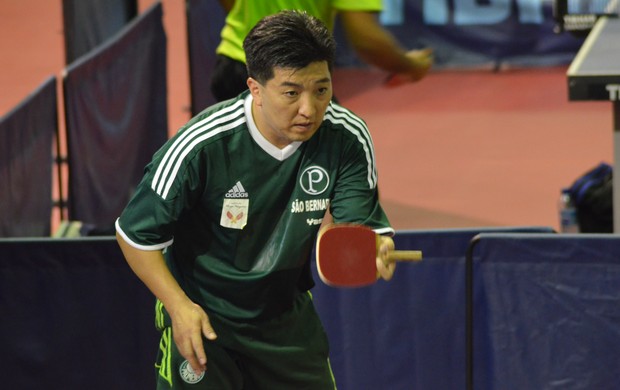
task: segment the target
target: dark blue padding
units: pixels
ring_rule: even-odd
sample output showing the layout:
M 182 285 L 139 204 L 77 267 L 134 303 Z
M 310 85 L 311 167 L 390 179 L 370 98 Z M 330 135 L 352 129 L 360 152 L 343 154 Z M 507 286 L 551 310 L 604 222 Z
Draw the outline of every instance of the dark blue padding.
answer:
M 42 389 L 74 389 L 107 390 L 112 389 L 151 390 L 155 388 L 154 365 L 158 347 L 158 335 L 154 325 L 154 297 L 133 273 L 125 261 L 116 241 L 112 238 L 0 240 L 0 312 L 2 316 L 0 323 L 0 370 L 3 374 L 1 388 L 29 390 Z
M 191 114 L 196 115 L 209 106 L 217 102 L 210 91 L 210 80 L 216 63 L 216 49 L 220 42 L 221 31 L 224 26 L 226 14 L 220 5 L 218 0 L 186 0 L 187 32 L 187 38 L 191 103 Z
M 144 168 L 168 137 L 166 61 L 166 38 L 162 20 L 163 14 L 162 3 L 156 2 L 115 35 L 70 65 L 64 78 L 64 91 L 68 150 L 69 176 L 69 192 L 68 197 L 69 219 L 81 221 L 113 234 L 113 224 L 127 204 L 135 188 L 144 175 Z
M 52 169 L 53 165 L 52 150 L 54 135 L 58 133 L 57 99 L 56 90 L 57 84 L 55 76 L 50 76 L 40 86 L 8 113 L 0 118 L 0 237 L 49 237 L 52 208 Z
M 423 251 L 424 261 L 414 264 L 398 264 L 395 276 L 389 283 L 381 281 L 370 287 L 343 289 L 328 287 L 318 279 L 314 260 L 312 266 L 317 284 L 312 291 L 317 309 L 321 317 L 330 340 L 332 365 L 339 389 L 424 389 L 463 390 L 465 381 L 465 257 L 471 238 L 482 232 L 553 232 L 549 227 L 511 227 L 507 228 L 483 228 L 412 231 L 398 231 L 394 239 L 397 249 L 414 249 Z
M 116 33 L 137 15 L 137 0 L 62 0 L 62 13 L 65 55 L 66 63 L 68 64 L 79 58 Z
M 607 234 L 555 235 L 481 234 L 475 250 L 479 263 L 480 283 L 483 298 L 476 309 L 476 327 L 485 329 L 475 342 L 477 352 L 474 361 L 474 388 L 506 390 L 538 389 L 605 390 L 617 389 L 620 370 L 620 236 Z

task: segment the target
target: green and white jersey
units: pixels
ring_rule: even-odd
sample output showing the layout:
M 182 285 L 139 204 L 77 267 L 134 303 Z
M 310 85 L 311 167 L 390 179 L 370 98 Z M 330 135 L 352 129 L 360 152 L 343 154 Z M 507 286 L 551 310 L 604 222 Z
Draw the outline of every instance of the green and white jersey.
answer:
M 381 234 L 394 233 L 378 201 L 377 178 L 372 141 L 365 123 L 350 111 L 334 103 L 329 105 L 321 126 L 309 141 L 294 143 L 281 150 L 268 142 L 257 129 L 251 114 L 252 97 L 247 90 L 238 97 L 207 109 L 191 120 L 155 154 L 134 196 L 117 221 L 117 230 L 130 245 L 143 250 L 165 250 L 166 259 L 173 274 L 188 296 L 206 310 L 233 319 L 263 319 L 273 317 L 290 308 L 297 294 L 312 287 L 309 262 L 317 232 L 326 210 L 330 209 L 335 222 L 360 223 L 371 227 Z

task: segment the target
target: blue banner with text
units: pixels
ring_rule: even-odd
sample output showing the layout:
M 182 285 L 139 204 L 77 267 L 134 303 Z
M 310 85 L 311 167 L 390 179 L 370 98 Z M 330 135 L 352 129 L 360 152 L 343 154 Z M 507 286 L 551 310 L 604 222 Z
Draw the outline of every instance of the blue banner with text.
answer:
M 549 66 L 569 64 L 583 42 L 583 37 L 572 35 L 568 32 L 554 33 L 555 24 L 551 2 L 542 0 L 383 0 L 384 9 L 380 17 L 382 24 L 390 30 L 402 45 L 410 49 L 432 47 L 435 54 L 436 67 L 447 68 L 487 67 L 491 68 L 529 66 Z M 346 45 L 346 39 L 339 39 L 339 64 L 344 66 L 359 64 L 353 53 Z M 341 30 L 337 30 L 337 35 L 343 34 Z

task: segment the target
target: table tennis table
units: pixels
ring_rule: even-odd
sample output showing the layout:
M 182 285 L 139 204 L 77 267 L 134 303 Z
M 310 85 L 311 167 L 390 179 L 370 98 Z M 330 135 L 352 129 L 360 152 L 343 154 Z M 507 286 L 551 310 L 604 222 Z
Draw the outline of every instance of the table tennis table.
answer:
M 614 169 L 613 182 L 613 210 L 614 233 L 620 233 L 620 18 L 605 16 L 597 20 L 571 64 L 567 72 L 568 92 L 570 101 L 608 101 L 612 102 L 613 116 Z

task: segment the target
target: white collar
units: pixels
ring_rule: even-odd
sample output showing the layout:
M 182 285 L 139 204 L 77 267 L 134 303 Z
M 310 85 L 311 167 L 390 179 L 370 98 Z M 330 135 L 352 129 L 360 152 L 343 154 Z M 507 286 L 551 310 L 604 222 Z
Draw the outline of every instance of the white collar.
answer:
M 299 148 L 302 143 L 301 141 L 295 141 L 281 149 L 271 143 L 261 134 L 256 125 L 252 115 L 252 106 L 253 96 L 249 93 L 244 102 L 244 109 L 250 134 L 257 144 L 267 153 L 277 160 L 282 161 L 289 157 Z

